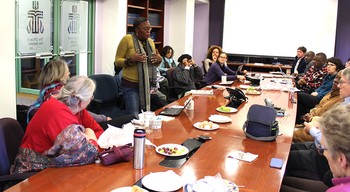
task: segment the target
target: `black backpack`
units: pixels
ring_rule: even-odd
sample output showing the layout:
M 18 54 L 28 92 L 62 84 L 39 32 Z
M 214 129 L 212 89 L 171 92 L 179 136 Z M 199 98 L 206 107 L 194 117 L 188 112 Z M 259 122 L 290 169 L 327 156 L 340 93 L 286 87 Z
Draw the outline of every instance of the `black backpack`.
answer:
M 243 129 L 247 137 L 255 140 L 264 141 L 273 141 L 278 135 L 279 130 L 278 121 L 276 121 L 277 112 L 274 108 L 255 104 L 250 107 L 247 115 L 247 119 L 243 126 Z

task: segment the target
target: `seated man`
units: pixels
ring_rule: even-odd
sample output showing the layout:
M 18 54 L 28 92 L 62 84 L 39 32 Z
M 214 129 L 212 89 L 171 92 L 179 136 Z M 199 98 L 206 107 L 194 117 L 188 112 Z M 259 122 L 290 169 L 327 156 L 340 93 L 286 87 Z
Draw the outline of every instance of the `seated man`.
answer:
M 180 88 L 175 90 L 176 93 L 181 96 L 182 95 L 186 92 L 195 89 L 197 89 L 196 84 L 197 83 L 201 83 L 199 82 L 203 79 L 203 75 L 201 69 L 196 65 L 191 56 L 187 54 L 184 54 L 180 56 L 178 60 L 179 64 L 174 68 L 173 76 L 174 80 L 174 86 L 178 87 Z
M 291 73 L 297 78 L 299 77 L 297 76 L 305 71 L 306 63 L 304 59 L 305 53 L 308 50 L 303 46 L 297 48 L 297 55 L 296 55 L 292 66 Z
M 343 101 L 343 97 L 340 97 L 338 85 L 339 81 L 340 80 L 342 71 L 339 71 L 336 77 L 333 82 L 332 90 L 328 94 L 323 97 L 319 104 L 308 113 L 303 116 L 303 120 L 308 123 L 303 123 L 305 124 L 305 128 L 294 131 L 293 138 L 293 142 L 300 142 L 313 141 L 313 137 L 309 134 L 309 130 L 311 126 L 313 126 L 319 117 L 323 115 L 326 111 L 330 109 L 335 105 Z
M 323 79 L 327 73 L 327 67 L 326 63 L 327 59 L 326 55 L 323 53 L 317 53 L 314 58 L 313 61 L 314 65 L 301 77 L 297 83 L 297 88 L 305 92 L 310 93 L 314 91 L 316 89 L 322 84 L 323 80 Z
M 305 54 L 304 61 L 305 59 L 306 65 L 305 69 L 304 71 L 304 75 L 311 67 L 312 65 L 313 67 L 313 61 L 315 54 L 313 51 L 307 51 Z M 303 75 L 302 73 L 301 75 Z

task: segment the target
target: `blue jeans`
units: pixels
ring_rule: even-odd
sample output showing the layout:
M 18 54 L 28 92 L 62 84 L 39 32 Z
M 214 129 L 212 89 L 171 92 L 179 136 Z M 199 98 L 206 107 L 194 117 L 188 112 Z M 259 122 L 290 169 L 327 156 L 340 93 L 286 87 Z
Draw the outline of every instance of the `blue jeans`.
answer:
M 138 89 L 133 88 L 123 87 L 123 98 L 124 96 L 126 110 L 130 113 L 135 115 L 137 118 L 140 111 L 140 107 L 139 105 L 140 101 L 139 97 L 139 93 Z

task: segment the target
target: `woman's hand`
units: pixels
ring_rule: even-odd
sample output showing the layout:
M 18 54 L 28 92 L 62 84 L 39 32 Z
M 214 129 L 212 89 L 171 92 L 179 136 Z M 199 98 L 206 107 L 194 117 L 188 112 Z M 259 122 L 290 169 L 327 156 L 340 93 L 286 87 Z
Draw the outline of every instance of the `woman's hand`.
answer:
M 130 62 L 133 63 L 143 62 L 147 62 L 147 55 L 144 53 L 140 54 L 136 53 L 134 55 L 130 57 Z
M 85 130 L 85 134 L 88 140 L 92 139 L 93 140 L 97 141 L 97 138 L 94 131 L 90 128 L 86 128 Z
M 158 54 L 152 54 L 151 59 L 151 63 L 154 64 L 159 64 L 162 60 L 162 56 L 161 58 L 160 54 L 156 53 Z

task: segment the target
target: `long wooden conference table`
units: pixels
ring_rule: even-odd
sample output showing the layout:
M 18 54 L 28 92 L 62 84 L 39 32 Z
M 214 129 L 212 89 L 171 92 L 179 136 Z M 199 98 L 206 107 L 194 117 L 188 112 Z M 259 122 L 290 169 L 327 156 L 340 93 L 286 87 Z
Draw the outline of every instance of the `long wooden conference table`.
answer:
M 231 181 L 240 186 L 239 191 L 267 191 L 271 192 L 279 191 L 287 162 L 293 133 L 296 111 L 296 104 L 289 101 L 289 93 L 277 90 L 273 91 L 263 90 L 261 95 L 248 95 L 249 101 L 238 108 L 238 112 L 230 114 L 218 113 L 216 108 L 226 103 L 225 95 L 227 95 L 226 90 L 214 89 L 214 94 L 209 96 L 199 95 L 193 96 L 195 106 L 193 111 L 185 109 L 178 117 L 171 121 L 163 122 L 161 132 L 156 135 L 148 134 L 147 138 L 156 145 L 171 143 L 180 144 L 190 138 L 196 138 L 200 135 L 206 135 L 213 138 L 205 142 L 181 168 L 170 168 L 158 165 L 165 157 L 157 153 L 153 147 L 146 147 L 145 164 L 144 170 L 134 170 L 132 161 L 106 166 L 99 164 L 93 164 L 81 166 L 61 168 L 48 168 L 27 179 L 7 190 L 9 192 L 25 191 L 29 192 L 46 191 L 54 192 L 85 191 L 111 191 L 119 187 L 131 186 L 144 176 L 152 172 L 159 172 L 172 170 L 179 175 L 187 182 L 193 182 L 207 176 L 214 176 L 219 172 L 224 179 Z M 276 141 L 270 142 L 257 141 L 247 138 L 242 130 L 249 107 L 253 104 L 259 104 L 264 105 L 264 98 L 272 98 L 274 105 L 286 109 L 286 115 L 278 118 L 280 130 L 283 134 L 277 137 Z M 192 124 L 206 120 L 213 114 L 219 114 L 228 116 L 233 119 L 231 123 L 220 124 L 220 128 L 212 131 L 203 131 L 195 128 Z M 228 153 L 236 150 L 257 154 L 258 158 L 250 163 L 229 158 Z M 282 169 L 271 168 L 269 164 L 272 157 L 284 159 Z M 167 105 L 183 105 L 188 96 Z M 240 82 L 235 82 L 232 87 L 239 86 Z M 157 114 L 163 109 L 158 109 Z M 182 187 L 177 191 L 183 191 Z

